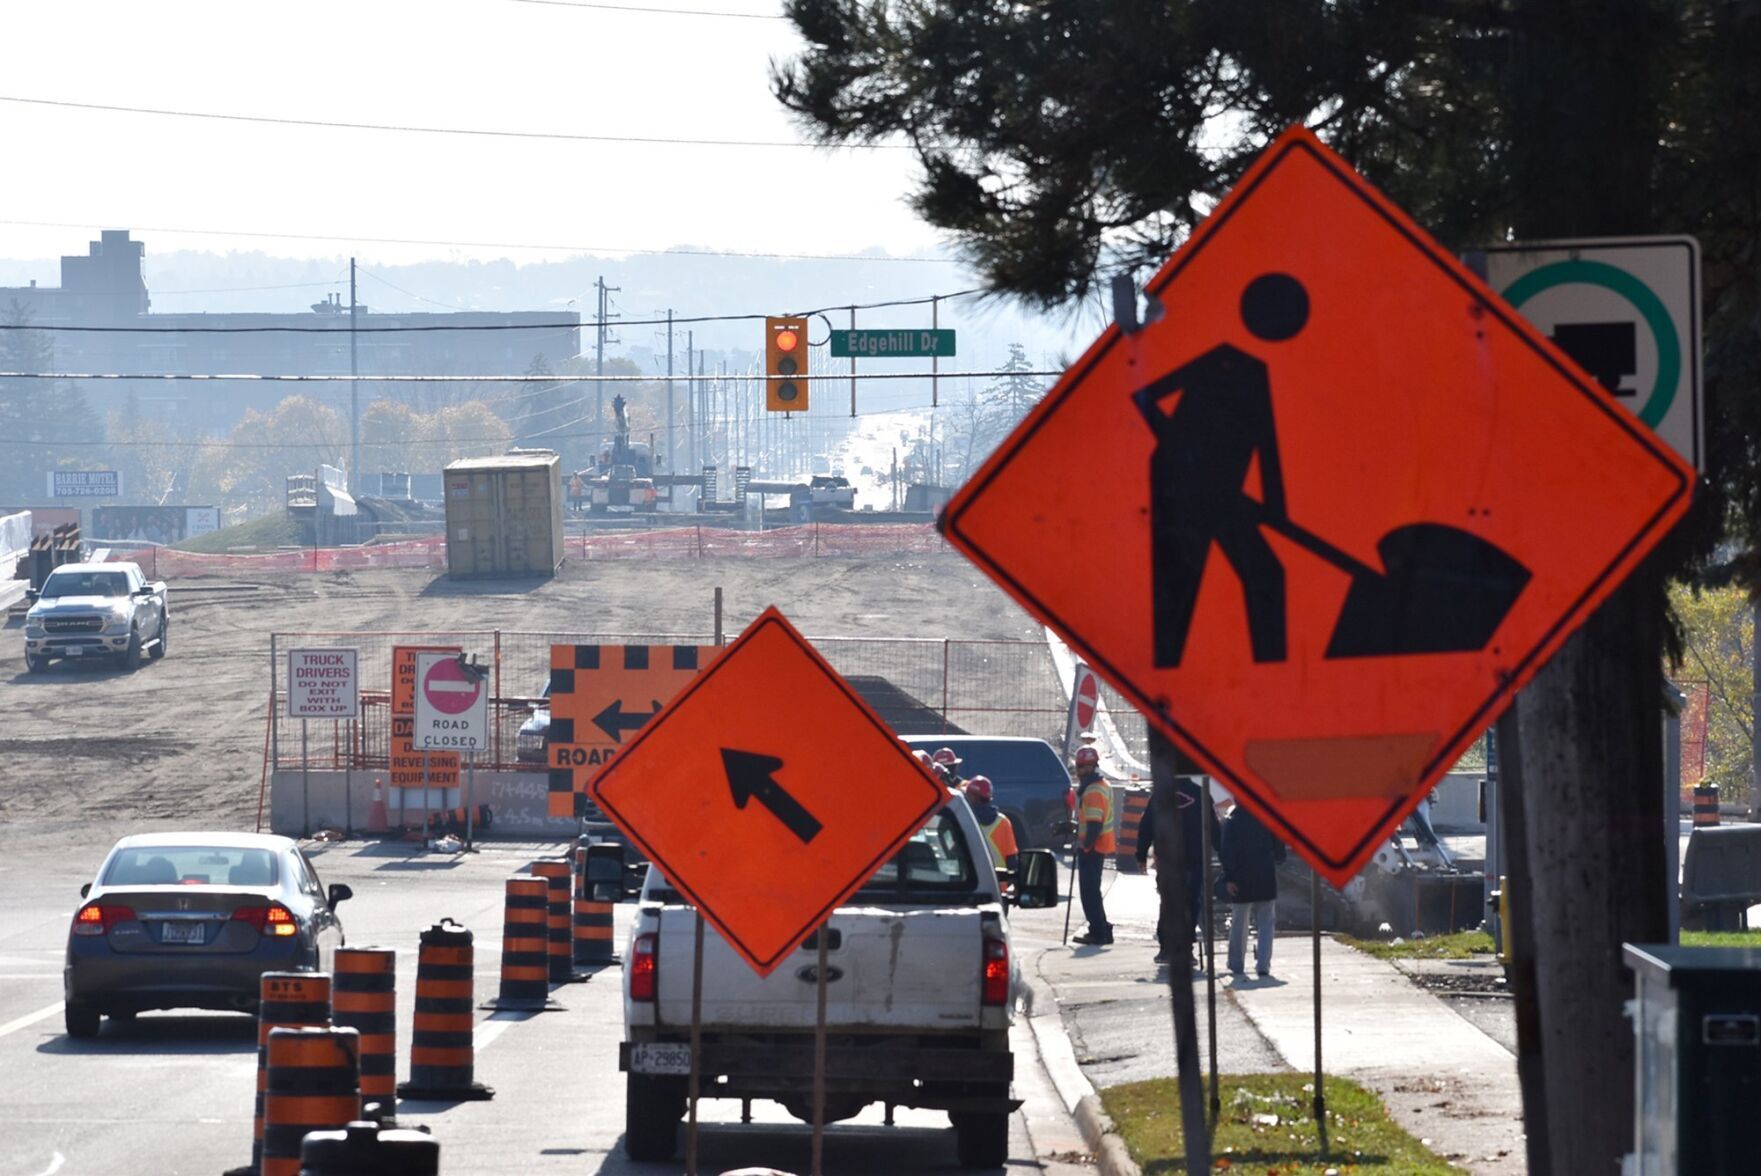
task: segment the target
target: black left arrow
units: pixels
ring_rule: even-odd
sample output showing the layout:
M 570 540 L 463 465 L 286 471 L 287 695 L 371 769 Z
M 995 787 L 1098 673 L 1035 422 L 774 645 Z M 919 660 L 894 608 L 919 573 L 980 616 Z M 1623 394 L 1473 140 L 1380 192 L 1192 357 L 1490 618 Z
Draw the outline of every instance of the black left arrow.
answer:
M 624 732 L 638 730 L 662 709 L 658 701 L 652 701 L 652 710 L 648 712 L 634 711 L 627 715 L 623 712 L 621 699 L 615 699 L 593 718 L 593 722 L 610 738 L 621 745 Z
M 779 821 L 806 845 L 822 830 L 822 824 L 774 780 L 773 773 L 783 767 L 784 761 L 777 757 L 725 748 L 721 752 L 733 799 L 737 808 L 744 809 L 750 799 L 755 799 L 772 813 Z

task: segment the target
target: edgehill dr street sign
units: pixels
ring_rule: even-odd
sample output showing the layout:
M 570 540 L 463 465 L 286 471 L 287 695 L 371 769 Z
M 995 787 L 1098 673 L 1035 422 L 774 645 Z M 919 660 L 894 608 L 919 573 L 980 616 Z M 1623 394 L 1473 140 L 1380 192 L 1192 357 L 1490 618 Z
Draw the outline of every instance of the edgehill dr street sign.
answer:
M 1629 410 L 1697 468 L 1704 468 L 1701 361 L 1700 260 L 1697 242 L 1691 237 L 1643 237 L 1514 244 L 1485 250 L 1487 282 Z
M 1336 886 L 1348 880 L 1567 638 L 1688 510 L 1695 471 L 1519 314 L 1305 128 L 1278 137 L 1147 287 L 1169 312 L 1131 335 L 1109 327 L 955 496 L 940 519 L 948 538 Z M 1077 574 L 1068 557 L 1076 549 L 1107 552 L 1105 574 Z
M 773 606 L 688 683 L 589 784 L 590 797 L 755 970 L 766 976 L 893 856 L 947 799 L 947 791 L 916 762 L 909 749 Z
M 955 356 L 956 332 L 951 329 L 833 329 L 830 333 L 830 355 L 834 358 L 942 358 Z

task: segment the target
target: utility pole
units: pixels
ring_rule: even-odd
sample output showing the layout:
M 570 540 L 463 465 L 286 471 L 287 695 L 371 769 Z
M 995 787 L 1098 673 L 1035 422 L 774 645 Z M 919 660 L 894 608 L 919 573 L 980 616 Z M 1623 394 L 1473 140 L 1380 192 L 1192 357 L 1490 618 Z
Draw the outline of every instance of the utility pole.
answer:
M 669 308 L 667 313 L 666 372 L 666 471 L 669 475 L 676 473 L 676 463 L 677 453 L 675 433 L 674 394 L 674 365 L 673 310 Z
M 608 309 L 608 292 L 619 292 L 620 288 L 606 286 L 602 275 L 596 280 L 597 298 L 596 329 L 595 410 L 594 424 L 595 436 L 593 444 L 596 452 L 603 440 L 603 385 L 604 351 L 606 340 Z
M 687 438 L 692 476 L 701 474 L 701 466 L 698 436 L 698 407 L 695 383 L 692 379 L 695 367 L 694 330 L 687 330 L 686 376 L 687 380 Z
M 356 292 L 356 258 L 350 257 L 350 360 L 351 450 L 349 484 L 351 492 L 358 496 L 362 491 L 360 461 L 360 417 L 358 391 L 358 354 L 357 341 L 358 307 Z

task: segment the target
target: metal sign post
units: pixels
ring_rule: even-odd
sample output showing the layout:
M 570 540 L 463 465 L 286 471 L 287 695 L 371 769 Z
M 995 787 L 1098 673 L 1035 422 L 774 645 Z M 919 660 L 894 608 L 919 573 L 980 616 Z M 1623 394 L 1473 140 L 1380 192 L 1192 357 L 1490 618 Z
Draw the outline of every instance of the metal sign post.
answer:
M 1313 984 L 1314 1056 L 1314 1092 L 1312 1107 L 1322 1155 L 1326 1156 L 1328 1149 L 1325 1103 L 1323 1083 L 1321 966 L 1321 880 L 1319 872 L 1311 872 L 1311 905 Z
M 1207 985 L 1209 1090 L 1209 1113 L 1213 1127 L 1220 1117 L 1220 1098 L 1217 1035 L 1217 1003 L 1214 931 L 1214 907 L 1211 833 L 1214 814 L 1209 777 L 1200 777 L 1200 785 L 1202 797 L 1199 816 L 1201 821 L 1203 932 L 1205 938 L 1203 956 Z
M 817 930 L 817 958 L 816 971 L 817 1005 L 814 1046 L 812 1142 L 810 1176 L 823 1176 L 823 1145 L 826 1085 L 827 986 L 829 929 L 829 920 Z
M 309 795 L 309 773 L 308 730 L 309 720 L 301 718 L 301 741 L 303 836 L 309 837 L 311 833 Z
M 700 912 L 693 908 L 694 939 L 690 1043 L 690 1066 L 688 1080 L 688 1106 L 686 1176 L 696 1176 L 698 1160 L 698 1109 L 701 1075 L 701 1007 L 705 922 Z
M 474 771 L 476 751 L 474 749 L 467 752 L 467 768 L 464 795 L 464 805 L 466 818 L 465 829 L 465 851 L 473 851 L 474 813 Z

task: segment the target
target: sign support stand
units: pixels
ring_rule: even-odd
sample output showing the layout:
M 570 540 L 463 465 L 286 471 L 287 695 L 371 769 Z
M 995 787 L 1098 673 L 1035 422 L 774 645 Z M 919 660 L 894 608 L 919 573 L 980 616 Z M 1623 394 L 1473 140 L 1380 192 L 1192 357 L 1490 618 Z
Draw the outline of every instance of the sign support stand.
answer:
M 352 837 L 352 769 L 354 754 L 354 721 L 350 720 L 347 728 L 348 740 L 344 758 L 345 772 L 345 791 L 344 828 L 345 836 Z
M 303 835 L 308 838 L 311 834 L 309 796 L 309 773 L 308 732 L 309 720 L 301 719 L 301 744 Z
M 822 1163 L 826 1086 L 825 1063 L 827 1030 L 826 1023 L 829 920 L 820 926 L 817 932 L 817 957 L 816 972 L 817 1006 L 814 1048 L 812 1145 L 811 1143 L 811 1176 L 824 1176 Z
M 1156 808 L 1155 850 L 1158 859 L 1157 884 L 1163 910 L 1177 917 L 1175 957 L 1191 954 L 1193 933 L 1192 906 L 1185 890 L 1182 818 L 1175 777 L 1191 767 L 1173 743 L 1152 725 L 1149 738 L 1153 789 L 1151 802 Z M 1177 1065 L 1179 1097 L 1188 1176 L 1203 1176 L 1210 1171 L 1210 1137 L 1203 1095 L 1197 1037 L 1196 1012 L 1191 975 L 1179 966 L 1170 966 L 1168 973 Z
M 1325 1103 L 1323 1084 L 1322 1039 L 1321 948 L 1321 879 L 1318 871 L 1311 871 L 1311 923 L 1313 978 L 1314 1061 L 1314 1092 L 1312 1107 L 1322 1155 L 1326 1156 L 1328 1149 Z
M 694 936 L 692 994 L 690 1037 L 690 1067 L 688 1079 L 688 1114 L 686 1144 L 686 1176 L 697 1176 L 698 1164 L 698 1113 L 701 1076 L 701 1005 L 705 923 L 702 913 L 693 906 Z
M 465 830 L 465 850 L 470 853 L 474 848 L 473 836 L 474 828 L 474 769 L 476 753 L 474 749 L 467 752 L 467 764 L 464 797 L 464 804 L 466 817 Z
M 1218 1072 L 1216 971 L 1214 966 L 1215 946 L 1211 832 L 1213 819 L 1213 802 L 1208 777 L 1200 777 L 1202 798 L 1200 808 L 1201 827 L 1203 928 L 1204 938 L 1203 961 L 1206 974 L 1208 1023 L 1209 1098 L 1208 1111 L 1213 1127 L 1220 1118 L 1220 1093 Z

